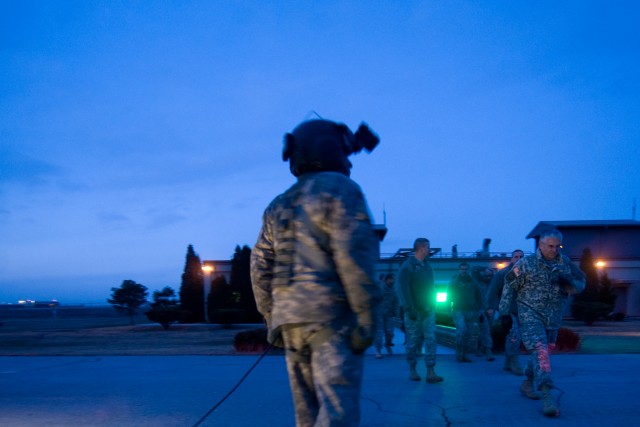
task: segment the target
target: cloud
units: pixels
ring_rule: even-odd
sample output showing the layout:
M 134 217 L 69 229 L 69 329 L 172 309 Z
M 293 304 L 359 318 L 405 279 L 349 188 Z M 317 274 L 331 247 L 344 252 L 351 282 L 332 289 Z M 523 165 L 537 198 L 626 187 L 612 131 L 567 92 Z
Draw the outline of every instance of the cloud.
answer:
M 99 221 L 104 225 L 110 228 L 119 229 L 125 228 L 127 226 L 131 225 L 132 221 L 129 217 L 123 214 L 115 212 L 99 212 L 98 217 Z
M 53 164 L 6 148 L 0 149 L 0 183 L 20 183 L 30 185 L 43 185 L 49 182 L 51 178 L 57 177 L 62 174 L 61 169 Z
M 188 219 L 186 215 L 176 212 L 155 210 L 156 209 L 148 211 L 149 229 L 157 229 L 167 227 L 179 223 L 186 221 Z

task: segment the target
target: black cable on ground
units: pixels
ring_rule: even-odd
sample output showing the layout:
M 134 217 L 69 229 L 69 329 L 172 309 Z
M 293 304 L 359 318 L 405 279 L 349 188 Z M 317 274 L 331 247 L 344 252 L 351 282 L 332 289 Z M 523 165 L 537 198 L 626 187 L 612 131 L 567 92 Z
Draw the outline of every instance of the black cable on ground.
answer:
M 231 390 L 218 402 L 202 417 L 192 426 L 197 427 L 201 425 L 206 419 L 212 413 L 228 398 L 233 394 L 253 370 L 265 356 L 273 347 L 270 343 L 265 350 L 251 367 L 243 376 Z

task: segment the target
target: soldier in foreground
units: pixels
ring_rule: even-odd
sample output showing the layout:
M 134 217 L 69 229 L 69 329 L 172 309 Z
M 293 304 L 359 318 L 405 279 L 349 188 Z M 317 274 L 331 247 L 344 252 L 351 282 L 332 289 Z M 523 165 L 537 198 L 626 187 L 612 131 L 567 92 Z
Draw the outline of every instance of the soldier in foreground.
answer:
M 543 414 L 551 417 L 559 415 L 559 409 L 551 391 L 554 386 L 551 376 L 551 369 L 549 351 L 554 349 L 557 335 L 568 296 L 583 291 L 585 286 L 585 275 L 567 256 L 561 254 L 562 234 L 556 230 L 549 230 L 542 233 L 539 238 L 537 251 L 517 262 L 506 276 L 504 291 L 499 306 L 501 316 L 510 316 L 512 312 L 512 301 L 516 302 L 522 340 L 530 356 L 525 371 L 526 379 L 520 387 L 521 393 L 530 398 L 543 400 Z
M 295 412 L 297 426 L 358 426 L 360 418 L 359 403 L 365 350 L 373 343 L 376 327 L 377 307 L 381 298 L 381 291 L 373 276 L 377 244 L 364 196 L 359 186 L 349 178 L 351 165 L 347 157 L 365 148 L 370 152 L 380 140 L 363 124 L 354 135 L 346 125 L 326 120 L 311 120 L 301 124 L 285 136 L 283 160 L 289 161 L 292 174 L 298 178 L 295 184 L 273 200 L 264 213 L 263 224 L 251 256 L 251 279 L 257 306 L 267 323 L 269 343 L 284 347 Z
M 399 302 L 404 312 L 406 335 L 406 356 L 410 369 L 409 379 L 420 382 L 421 378 L 417 372 L 417 364 L 418 354 L 422 353 L 423 345 L 425 348 L 425 364 L 427 368 L 427 382 L 432 383 L 442 382 L 443 378 L 435 374 L 436 356 L 436 315 L 435 311 L 436 297 L 436 292 L 432 267 L 427 260 L 430 250 L 430 241 L 425 238 L 417 238 L 414 243 L 414 254 L 402 264 L 398 274 L 397 291 Z

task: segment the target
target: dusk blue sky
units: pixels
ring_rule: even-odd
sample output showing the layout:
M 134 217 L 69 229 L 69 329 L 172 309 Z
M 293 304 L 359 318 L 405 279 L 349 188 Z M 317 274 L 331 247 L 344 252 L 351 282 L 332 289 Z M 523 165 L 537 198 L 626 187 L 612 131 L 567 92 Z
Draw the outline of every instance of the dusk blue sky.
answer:
M 0 303 L 20 299 L 59 299 L 62 303 L 105 302 L 113 288 L 130 278 L 154 291 L 168 285 L 178 290 L 189 243 L 203 259 L 230 259 L 236 245 L 254 245 L 263 211 L 271 199 L 295 182 L 281 158 L 282 135 L 315 114 L 355 127 L 364 120 L 381 136 L 381 143 L 373 153 L 354 156 L 352 178 L 363 187 L 375 223 L 386 221 L 389 230 L 381 251 L 388 253 L 411 245 L 416 236 L 424 236 L 447 253 L 455 243 L 461 253 L 481 249 L 483 238 L 492 238 L 491 251 L 533 250 L 533 241 L 524 238 L 541 220 L 632 219 L 634 199 L 640 198 L 640 2 L 634 1 L 221 1 L 0 1 Z

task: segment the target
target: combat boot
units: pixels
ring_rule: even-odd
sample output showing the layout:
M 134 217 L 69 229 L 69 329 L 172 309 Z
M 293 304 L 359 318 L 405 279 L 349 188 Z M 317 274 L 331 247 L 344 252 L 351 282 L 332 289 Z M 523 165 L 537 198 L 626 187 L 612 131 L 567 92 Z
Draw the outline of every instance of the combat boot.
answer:
M 436 383 L 441 382 L 445 379 L 443 377 L 439 376 L 435 373 L 434 367 L 427 367 L 427 375 L 426 382 L 431 383 Z
M 559 410 L 555 399 L 551 392 L 551 388 L 547 386 L 543 386 L 541 389 L 541 395 L 543 406 L 543 412 L 545 416 L 551 417 L 555 417 L 559 415 Z
M 524 374 L 523 368 L 521 366 L 519 362 L 519 359 L 517 355 L 512 355 L 514 356 L 508 356 L 507 361 L 509 365 L 509 367 L 507 370 L 511 371 L 514 374 L 520 376 Z
M 485 356 L 487 361 L 494 361 L 495 359 L 494 355 L 493 354 L 491 349 L 490 348 L 486 348 Z
M 421 379 L 417 372 L 416 367 L 415 365 L 410 365 L 410 374 L 409 379 L 413 381 L 420 381 Z
M 529 399 L 538 400 L 540 399 L 540 394 L 535 391 L 533 385 L 533 380 L 529 378 L 528 378 L 521 384 L 520 388 L 520 392 Z
M 393 351 L 390 345 L 388 345 L 385 347 L 388 355 L 393 355 Z

